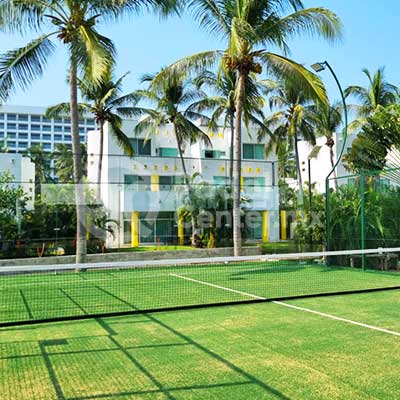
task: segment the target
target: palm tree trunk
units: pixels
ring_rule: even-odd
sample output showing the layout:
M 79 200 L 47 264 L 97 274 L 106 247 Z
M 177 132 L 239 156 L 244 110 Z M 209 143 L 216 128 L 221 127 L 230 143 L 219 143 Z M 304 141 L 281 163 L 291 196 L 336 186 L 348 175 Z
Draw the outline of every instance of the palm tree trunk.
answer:
M 184 175 L 185 184 L 188 191 L 189 201 L 192 208 L 192 188 L 190 182 L 190 178 L 187 171 L 183 154 L 182 144 L 177 133 L 177 129 L 175 124 L 173 124 L 174 130 L 175 138 L 177 142 L 178 150 Z M 195 235 L 196 231 L 197 224 L 196 223 L 196 218 L 195 218 L 192 213 L 192 237 Z
M 234 132 L 235 132 L 234 139 L 234 149 L 233 172 L 233 230 L 234 252 L 235 257 L 241 255 L 242 240 L 241 229 L 241 170 L 242 148 L 242 121 L 243 105 L 245 93 L 245 88 L 246 74 L 239 71 L 239 75 L 237 87 L 236 112 L 236 118 Z
M 295 150 L 296 166 L 297 171 L 298 191 L 299 189 L 298 196 L 298 207 L 300 211 L 303 211 L 303 202 L 304 198 L 303 187 L 303 182 L 301 172 L 301 168 L 299 156 L 298 141 L 298 137 L 296 133 L 294 136 L 295 143 L 294 146 Z
M 230 144 L 230 183 L 231 187 L 233 184 L 233 169 L 234 149 L 234 145 L 235 129 L 234 120 L 235 116 L 234 113 L 231 113 L 230 116 L 230 129 L 231 133 Z
M 104 144 L 104 121 L 100 121 L 100 133 L 99 158 L 98 169 L 97 190 L 97 200 L 99 201 L 101 198 L 101 189 L 102 169 L 103 162 Z
M 73 153 L 74 178 L 75 190 L 76 214 L 77 223 L 76 244 L 76 263 L 84 263 L 86 260 L 87 249 L 86 234 L 85 207 L 84 196 L 84 192 L 82 184 L 82 177 L 83 177 L 80 145 L 79 128 L 78 102 L 77 97 L 77 69 L 75 61 L 71 61 L 70 76 L 69 82 L 70 88 L 71 118 L 72 149 Z

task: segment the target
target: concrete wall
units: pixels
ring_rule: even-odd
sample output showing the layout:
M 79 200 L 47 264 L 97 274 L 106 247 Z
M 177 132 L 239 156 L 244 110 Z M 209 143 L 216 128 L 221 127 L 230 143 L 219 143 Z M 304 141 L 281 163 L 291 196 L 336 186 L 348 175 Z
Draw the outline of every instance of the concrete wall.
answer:
M 108 262 L 127 261 L 154 260 L 164 260 L 185 259 L 219 257 L 233 256 L 233 248 L 220 248 L 216 249 L 199 249 L 170 251 L 134 252 L 125 252 L 102 254 L 96 254 L 88 255 L 87 260 L 88 263 Z M 75 262 L 75 256 L 60 256 L 58 257 L 30 258 L 18 259 L 0 260 L 0 268 L 6 266 L 19 266 L 40 265 L 71 264 Z M 255 255 L 261 255 L 261 249 L 257 246 L 250 247 L 244 247 L 242 250 L 242 256 Z

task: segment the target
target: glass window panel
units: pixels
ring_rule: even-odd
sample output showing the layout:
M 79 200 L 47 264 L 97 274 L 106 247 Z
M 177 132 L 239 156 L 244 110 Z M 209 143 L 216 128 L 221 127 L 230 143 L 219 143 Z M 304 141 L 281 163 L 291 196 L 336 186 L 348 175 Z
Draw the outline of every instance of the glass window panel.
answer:
M 160 148 L 159 151 L 160 156 L 163 157 L 178 157 L 178 149 L 176 148 Z

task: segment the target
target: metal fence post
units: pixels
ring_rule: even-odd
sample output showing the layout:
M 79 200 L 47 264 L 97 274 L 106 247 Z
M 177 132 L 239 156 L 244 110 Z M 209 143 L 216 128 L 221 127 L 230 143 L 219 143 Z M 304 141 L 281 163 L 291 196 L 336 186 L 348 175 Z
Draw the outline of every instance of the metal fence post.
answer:
M 365 234 L 366 234 L 365 229 L 365 177 L 364 173 L 360 173 L 360 193 L 361 199 L 360 207 L 361 207 L 360 211 L 361 233 L 361 250 L 365 250 L 366 246 L 366 242 L 365 244 L 366 239 Z M 366 255 L 362 253 L 362 269 L 365 270 L 366 268 Z

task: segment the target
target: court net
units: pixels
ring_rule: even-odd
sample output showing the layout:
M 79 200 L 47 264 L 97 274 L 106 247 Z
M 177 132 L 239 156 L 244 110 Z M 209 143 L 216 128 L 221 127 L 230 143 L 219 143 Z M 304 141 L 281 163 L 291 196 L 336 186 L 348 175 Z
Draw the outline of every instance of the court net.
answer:
M 400 270 L 399 262 L 400 248 L 357 251 L 328 252 L 202 259 L 96 263 L 97 264 L 8 267 L 0 267 L 0 327 L 25 324 L 141 313 L 253 302 L 258 302 L 395 289 L 400 289 Z

